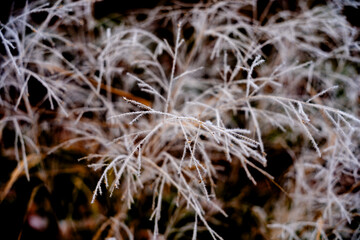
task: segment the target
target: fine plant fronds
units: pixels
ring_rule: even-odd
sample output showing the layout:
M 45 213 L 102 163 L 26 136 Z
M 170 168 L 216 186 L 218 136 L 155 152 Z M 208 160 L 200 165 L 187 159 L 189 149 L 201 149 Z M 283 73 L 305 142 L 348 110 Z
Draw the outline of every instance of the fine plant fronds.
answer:
M 360 7 L 356 1 L 330 1 L 315 5 L 310 1 L 298 1 L 292 10 L 278 1 L 270 1 L 264 5 L 262 1 L 200 1 L 196 4 L 166 2 L 164 6 L 130 11 L 116 17 L 111 15 L 101 19 L 95 19 L 96 8 L 102 1 L 74 0 L 43 1 L 27 1 L 21 10 L 13 11 L 7 21 L 0 23 L 0 155 L 16 162 L 17 167 L 7 174 L 9 179 L 6 184 L 0 181 L 1 203 L 6 200 L 16 182 L 24 176 L 30 182 L 37 178 L 50 193 L 56 172 L 72 172 L 63 168 L 62 153 L 69 153 L 74 159 L 74 172 L 80 168 L 83 179 L 72 177 L 72 186 L 78 191 L 83 188 L 94 218 L 92 226 L 91 233 L 94 239 L 228 239 L 225 221 L 234 217 L 227 209 L 241 215 L 235 222 L 245 226 L 249 214 L 257 232 L 238 235 L 244 239 L 253 239 L 257 236 L 268 239 L 356 239 L 359 234 L 360 197 L 359 193 L 360 175 L 360 79 L 359 75 L 360 53 L 359 30 L 344 14 L 346 9 Z M 76 226 L 71 214 L 57 216 L 65 226 Z M 86 177 L 80 165 L 84 165 L 93 173 Z M 291 163 L 278 156 L 277 151 L 287 155 Z M 49 159 L 57 163 L 48 164 Z

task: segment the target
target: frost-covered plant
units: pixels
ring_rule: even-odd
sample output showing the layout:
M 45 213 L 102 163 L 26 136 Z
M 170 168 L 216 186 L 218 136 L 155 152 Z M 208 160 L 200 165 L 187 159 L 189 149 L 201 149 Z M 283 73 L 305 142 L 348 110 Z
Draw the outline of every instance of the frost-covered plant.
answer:
M 124 224 L 124 215 L 136 199 L 152 195 L 153 199 L 151 218 L 154 222 L 153 239 L 168 238 L 173 226 L 169 223 L 164 232 L 159 230 L 159 221 L 163 215 L 164 200 L 168 195 L 180 210 L 192 212 L 194 218 L 192 238 L 196 240 L 198 226 L 205 226 L 213 239 L 222 239 L 213 229 L 210 217 L 212 213 L 219 212 L 226 216 L 215 190 L 221 161 L 226 161 L 232 166 L 240 164 L 248 178 L 256 185 L 252 172 L 256 170 L 278 185 L 266 169 L 267 159 L 266 149 L 277 143 L 292 156 L 294 164 L 286 175 L 287 180 L 282 187 L 285 195 L 273 204 L 275 210 L 269 213 L 268 231 L 273 237 L 287 239 L 345 238 L 358 234 L 350 226 L 359 212 L 360 200 L 358 191 L 360 162 L 359 143 L 359 78 L 357 66 L 360 60 L 359 54 L 358 29 L 350 25 L 340 11 L 343 5 L 356 3 L 335 1 L 309 9 L 306 4 L 300 3 L 297 12 L 281 11 L 264 20 L 264 16 L 256 18 L 257 5 L 255 1 L 223 1 L 205 4 L 163 7 L 133 13 L 118 26 L 103 28 L 109 23 L 97 24 L 91 17 L 91 6 L 88 1 L 57 1 L 53 6 L 39 2 L 35 5 L 26 5 L 22 13 L 1 26 L 0 35 L 4 48 L 0 80 L 1 128 L 12 128 L 16 134 L 12 152 L 29 178 L 28 154 L 52 153 L 58 149 L 75 145 L 81 142 L 91 167 L 102 172 L 94 191 L 92 202 L 107 188 L 111 196 L 119 191 L 124 206 L 111 222 L 105 222 L 102 229 L 113 223 L 112 234 L 118 238 L 133 238 L 133 230 Z M 49 125 L 61 126 L 63 142 L 50 150 L 36 141 L 43 130 L 51 132 Z M 44 92 L 38 102 L 32 99 L 30 89 L 34 82 L 39 83 Z M 46 17 L 38 26 L 31 21 L 31 14 L 45 13 Z M 39 120 L 48 111 L 55 115 L 55 120 Z M 156 34 L 159 27 L 170 32 L 161 38 Z M 279 132 L 278 137 L 271 142 L 268 138 L 274 132 Z M 145 14 L 145 20 L 138 20 L 138 14 Z M 252 13 L 244 14 L 250 8 Z

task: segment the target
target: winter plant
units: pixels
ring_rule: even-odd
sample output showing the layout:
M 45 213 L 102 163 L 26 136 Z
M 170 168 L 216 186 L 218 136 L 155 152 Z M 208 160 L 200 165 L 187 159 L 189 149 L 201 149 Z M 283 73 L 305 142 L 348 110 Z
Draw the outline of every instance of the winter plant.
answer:
M 359 222 L 360 206 L 359 188 L 360 170 L 359 64 L 360 60 L 359 29 L 348 22 L 342 11 L 346 7 L 359 8 L 357 1 L 330 1 L 326 4 L 315 6 L 301 0 L 295 10 L 271 10 L 272 0 L 260 11 L 257 1 L 218 1 L 194 4 L 177 3 L 149 9 L 133 11 L 121 17 L 119 23 L 108 18 L 97 20 L 93 18 L 94 4 L 89 1 L 58 1 L 51 3 L 41 0 L 26 4 L 22 10 L 14 11 L 6 23 L 1 23 L 0 128 L 2 147 L 1 154 L 17 161 L 16 174 L 5 184 L 1 185 L 1 202 L 5 199 L 14 183 L 23 173 L 29 181 L 43 159 L 65 149 L 71 149 L 81 152 L 83 163 L 100 173 L 89 201 L 95 205 L 101 194 L 123 206 L 117 208 L 117 213 L 104 219 L 95 230 L 94 240 L 110 226 L 107 236 L 116 239 L 134 239 L 135 229 L 131 227 L 127 215 L 137 199 L 152 197 L 150 220 L 153 224 L 151 239 L 166 239 L 184 236 L 194 239 L 200 238 L 198 233 L 206 230 L 214 240 L 223 238 L 215 229 L 216 224 L 213 216 L 218 213 L 228 216 L 217 193 L 217 183 L 223 181 L 224 165 L 241 168 L 241 172 L 256 186 L 259 173 L 281 192 L 271 208 L 257 210 L 262 214 L 263 236 L 276 239 L 357 239 L 360 234 Z M 284 181 L 280 182 L 267 169 L 270 148 L 281 148 L 291 156 L 292 164 L 283 174 Z M 179 227 L 180 212 L 189 213 L 193 218 Z M 178 210 L 167 212 L 168 201 Z M 161 220 L 167 214 L 168 221 L 163 228 Z M 42 141 L 45 132 L 51 140 Z M 282 159 L 276 159 L 276 165 L 283 165 Z

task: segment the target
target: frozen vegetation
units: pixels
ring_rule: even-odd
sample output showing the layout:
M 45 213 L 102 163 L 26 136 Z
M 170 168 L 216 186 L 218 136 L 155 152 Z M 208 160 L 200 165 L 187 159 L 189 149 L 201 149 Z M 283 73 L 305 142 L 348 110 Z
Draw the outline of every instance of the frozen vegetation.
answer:
M 1 52 L 0 59 L 0 123 L 1 155 L 18 162 L 9 180 L 1 185 L 1 202 L 5 199 L 16 179 L 24 175 L 31 182 L 34 174 L 47 169 L 40 167 L 42 160 L 62 150 L 71 150 L 81 153 L 81 164 L 91 167 L 97 181 L 88 200 L 95 205 L 99 196 L 109 198 L 106 204 L 118 204 L 116 213 L 104 217 L 94 230 L 95 239 L 103 235 L 117 239 L 133 239 L 137 230 L 127 217 L 136 200 L 151 196 L 151 217 L 141 221 L 151 221 L 152 229 L 150 235 L 152 239 L 201 238 L 199 233 L 206 232 L 214 239 L 223 239 L 216 230 L 219 223 L 214 216 L 226 215 L 224 198 L 219 196 L 217 183 L 225 181 L 231 174 L 224 166 L 235 168 L 257 189 L 258 176 L 280 192 L 268 205 L 251 209 L 257 214 L 262 236 L 272 239 L 359 239 L 360 189 L 360 82 L 359 67 L 360 61 L 359 28 L 350 24 L 343 14 L 343 7 L 359 8 L 357 1 L 330 1 L 326 4 L 311 6 L 305 1 L 299 1 L 295 11 L 271 9 L 271 2 L 260 12 L 256 1 L 218 1 L 200 4 L 178 4 L 134 11 L 123 16 L 116 22 L 110 18 L 94 19 L 91 1 L 79 1 L 58 1 L 51 4 L 44 0 L 26 4 L 22 10 L 14 11 L 7 22 L 0 25 Z M 281 181 L 266 170 L 270 153 L 280 149 L 291 157 L 291 163 L 281 174 Z M 282 169 L 283 159 L 279 158 L 272 164 Z M 161 219 L 165 216 L 168 221 L 164 228 Z M 184 217 L 183 225 L 177 224 Z

